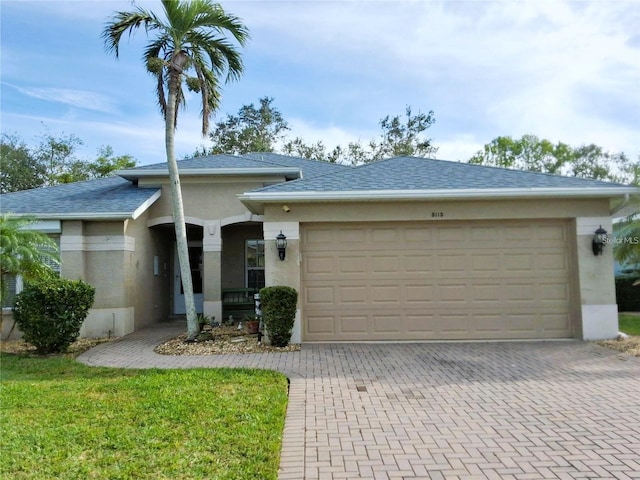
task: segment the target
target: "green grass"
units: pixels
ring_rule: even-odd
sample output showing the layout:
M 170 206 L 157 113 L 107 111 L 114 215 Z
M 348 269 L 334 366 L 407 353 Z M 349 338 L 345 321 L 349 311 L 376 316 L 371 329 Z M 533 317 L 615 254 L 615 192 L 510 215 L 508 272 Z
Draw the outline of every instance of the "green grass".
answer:
M 640 315 L 626 314 L 619 314 L 619 330 L 624 333 L 635 336 L 640 336 Z
M 69 358 L 37 358 L 3 353 L 0 357 L 0 479 L 276 479 L 287 400 L 287 380 L 277 372 L 243 369 L 135 370 L 98 368 L 82 365 Z

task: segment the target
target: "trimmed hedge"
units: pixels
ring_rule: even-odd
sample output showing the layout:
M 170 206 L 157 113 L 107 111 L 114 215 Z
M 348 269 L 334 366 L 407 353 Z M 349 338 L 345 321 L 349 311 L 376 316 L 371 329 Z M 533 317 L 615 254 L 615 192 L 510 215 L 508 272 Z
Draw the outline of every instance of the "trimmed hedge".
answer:
M 295 289 L 287 286 L 273 286 L 261 289 L 259 293 L 263 320 L 265 324 L 271 344 L 275 346 L 283 347 L 288 345 L 291 338 L 296 312 L 298 294 Z
M 80 329 L 94 301 L 95 288 L 80 280 L 76 281 L 60 278 L 52 278 L 44 280 L 28 283 L 23 290 L 16 297 L 14 312 L 14 319 L 22 333 L 25 341 L 35 346 L 38 352 L 42 354 L 65 352 L 70 344 L 78 338 Z
M 618 277 L 615 279 L 616 293 L 616 299 L 619 311 L 632 312 L 640 312 L 640 285 L 633 286 L 633 283 L 640 280 L 640 276 L 630 276 L 628 277 Z

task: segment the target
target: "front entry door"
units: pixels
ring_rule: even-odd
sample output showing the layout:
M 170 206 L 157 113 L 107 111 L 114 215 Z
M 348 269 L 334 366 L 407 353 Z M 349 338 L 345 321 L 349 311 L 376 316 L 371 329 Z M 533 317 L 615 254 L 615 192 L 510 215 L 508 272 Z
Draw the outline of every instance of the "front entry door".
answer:
M 190 264 L 194 294 L 196 312 L 203 313 L 203 286 L 202 273 L 203 251 L 202 242 L 189 241 L 188 246 Z M 174 248 L 175 252 L 174 257 L 174 314 L 179 315 L 186 314 L 185 298 L 182 284 L 180 270 L 177 248 Z

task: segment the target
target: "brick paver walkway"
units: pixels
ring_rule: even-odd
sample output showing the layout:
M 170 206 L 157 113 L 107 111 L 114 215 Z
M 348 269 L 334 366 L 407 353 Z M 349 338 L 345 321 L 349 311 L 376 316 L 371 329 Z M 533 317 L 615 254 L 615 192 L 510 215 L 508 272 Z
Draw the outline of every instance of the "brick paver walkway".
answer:
M 300 352 L 219 356 L 163 356 L 152 353 L 156 344 L 185 330 L 179 325 L 162 325 L 132 334 L 119 341 L 98 346 L 78 358 L 86 364 L 133 368 L 177 368 L 234 366 L 276 369 L 290 376 L 290 396 L 281 457 L 280 479 L 411 479 L 500 478 L 509 479 L 640 478 L 640 359 L 580 341 L 548 342 L 396 344 L 305 344 Z

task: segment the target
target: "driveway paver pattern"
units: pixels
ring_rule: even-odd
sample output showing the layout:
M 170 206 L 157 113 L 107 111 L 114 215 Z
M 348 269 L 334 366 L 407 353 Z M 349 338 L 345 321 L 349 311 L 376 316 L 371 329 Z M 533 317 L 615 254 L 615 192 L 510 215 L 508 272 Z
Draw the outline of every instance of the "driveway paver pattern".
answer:
M 118 341 L 96 347 L 78 358 L 86 364 L 131 368 L 253 367 L 279 370 L 290 378 L 290 396 L 281 455 L 280 479 L 479 479 L 492 478 L 517 479 L 640 478 L 640 359 L 581 341 L 535 342 L 331 344 L 304 344 L 300 352 L 211 356 L 164 356 L 153 353 L 155 345 L 185 330 L 183 325 L 162 324 L 136 332 Z

